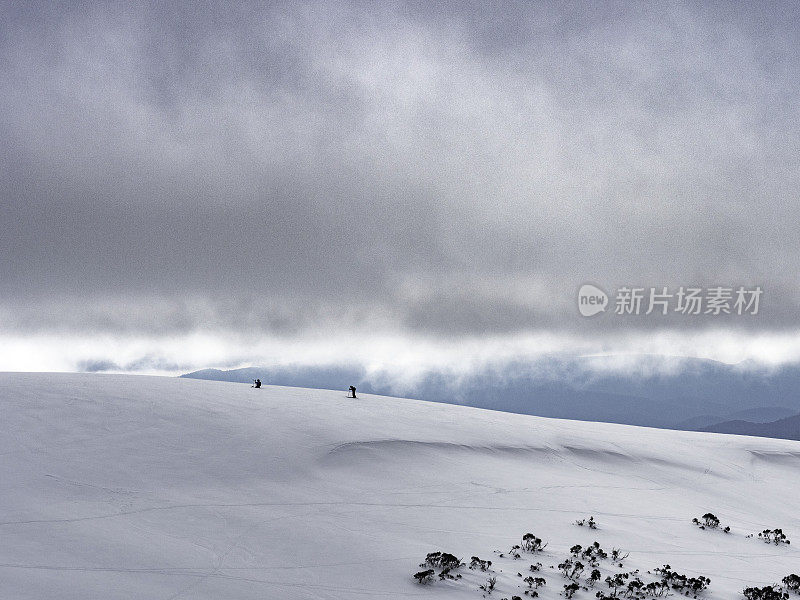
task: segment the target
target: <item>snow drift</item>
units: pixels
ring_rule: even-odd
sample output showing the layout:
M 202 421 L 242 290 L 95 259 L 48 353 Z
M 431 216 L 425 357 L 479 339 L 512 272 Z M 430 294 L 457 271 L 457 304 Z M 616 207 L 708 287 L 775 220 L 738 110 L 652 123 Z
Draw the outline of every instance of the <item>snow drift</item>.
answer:
M 498 580 L 493 599 L 521 595 L 524 587 L 517 573 L 536 560 L 544 564 L 541 598 L 557 598 L 565 582 L 553 568 L 574 544 L 621 548 L 630 553 L 624 569 L 645 571 L 668 563 L 678 571 L 712 578 L 704 598 L 738 598 L 744 586 L 770 584 L 800 569 L 796 546 L 766 544 L 746 535 L 779 526 L 800 544 L 798 504 L 799 442 L 539 418 L 443 404 L 370 396 L 346 399 L 346 392 L 272 387 L 256 390 L 244 384 L 136 376 L 41 374 L 0 374 L 3 426 L 0 435 L 0 597 L 17 599 L 228 598 L 482 598 L 478 588 L 487 574 L 463 568 L 461 580 L 418 585 L 412 577 L 428 552 L 439 550 L 491 560 Z M 514 561 L 493 551 L 507 552 L 528 531 L 550 543 L 543 554 Z M 711 511 L 732 528 L 731 534 L 697 528 L 690 520 Z M 575 520 L 593 515 L 599 529 L 575 526 Z M 579 592 L 575 598 L 594 598 L 594 592 Z

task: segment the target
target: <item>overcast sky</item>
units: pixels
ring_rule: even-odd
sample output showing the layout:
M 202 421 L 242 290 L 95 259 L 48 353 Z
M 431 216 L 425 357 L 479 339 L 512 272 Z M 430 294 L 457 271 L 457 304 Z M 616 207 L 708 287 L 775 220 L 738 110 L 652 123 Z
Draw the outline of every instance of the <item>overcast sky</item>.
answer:
M 795 3 L 535 3 L 188 3 L 0 2 L 0 369 L 74 369 L 90 360 L 132 369 L 171 371 L 275 362 L 455 363 L 547 352 L 649 352 L 778 362 L 799 360 L 800 197 L 798 9 Z M 759 315 L 703 316 L 579 316 L 575 294 L 588 281 L 611 293 L 622 286 L 762 286 Z

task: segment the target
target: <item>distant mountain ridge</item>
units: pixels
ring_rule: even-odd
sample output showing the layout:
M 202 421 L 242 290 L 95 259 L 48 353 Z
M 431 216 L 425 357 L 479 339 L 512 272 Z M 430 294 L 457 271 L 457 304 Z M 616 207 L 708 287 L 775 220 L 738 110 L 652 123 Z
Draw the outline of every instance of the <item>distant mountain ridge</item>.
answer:
M 754 423 L 766 423 L 789 417 L 797 414 L 797 410 L 784 407 L 764 407 L 742 410 L 731 413 L 726 416 L 716 415 L 703 415 L 685 420 L 675 425 L 675 429 L 688 430 L 695 430 L 700 431 L 712 426 L 728 421 L 738 421 Z
M 720 433 L 776 438 L 783 439 L 800 440 L 800 413 L 793 416 L 766 423 L 754 423 L 741 420 L 735 420 L 723 422 L 709 427 L 703 428 L 702 431 Z
M 386 373 L 369 373 L 361 367 L 250 367 L 230 370 L 206 369 L 182 375 L 189 378 L 248 383 L 259 377 L 265 384 L 322 389 L 345 389 L 351 384 L 366 393 L 413 398 L 539 416 L 689 430 L 705 430 L 720 423 L 736 421 L 754 424 L 776 421 L 800 413 L 800 368 L 791 365 L 771 372 L 699 359 L 677 359 L 654 356 L 645 358 L 645 369 L 628 372 L 598 368 L 598 357 L 556 357 L 531 363 L 515 362 L 500 368 L 485 368 L 464 376 L 455 376 L 445 372 L 431 372 L 412 385 L 399 385 Z
M 734 418 L 755 423 L 766 423 L 793 416 L 798 413 L 797 411 L 786 407 L 763 407 L 738 411 L 729 416 Z

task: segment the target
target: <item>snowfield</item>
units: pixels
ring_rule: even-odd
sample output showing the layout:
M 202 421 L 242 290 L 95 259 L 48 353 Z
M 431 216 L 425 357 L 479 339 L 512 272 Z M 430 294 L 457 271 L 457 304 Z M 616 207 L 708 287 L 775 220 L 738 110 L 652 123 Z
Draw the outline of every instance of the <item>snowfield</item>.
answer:
M 538 590 L 542 599 L 560 598 L 565 581 L 555 568 L 575 544 L 585 546 L 597 540 L 608 553 L 614 546 L 630 553 L 622 569 L 602 560 L 602 574 L 640 569 L 642 580 L 654 580 L 646 571 L 668 563 L 678 572 L 712 578 L 703 598 L 736 599 L 745 586 L 774 584 L 800 566 L 800 442 L 540 418 L 450 405 L 365 395 L 353 400 L 340 391 L 269 387 L 257 390 L 243 384 L 156 377 L 70 374 L 0 374 L 0 599 L 216 599 L 482 598 L 478 588 L 490 574 L 462 567 L 460 580 L 417 584 L 412 577 L 429 551 L 449 551 L 468 561 L 472 555 L 492 561 L 498 585 L 490 598 L 523 597 L 530 564 L 540 561 L 547 584 Z M 544 552 L 514 560 L 494 552 L 507 552 L 528 531 L 549 543 Z M 794 545 L 767 544 L 746 535 L 781 527 Z M 710 511 L 733 531 L 700 530 L 690 521 Z M 573 523 L 590 515 L 599 523 L 596 531 Z M 595 598 L 593 590 L 578 592 L 574 598 Z

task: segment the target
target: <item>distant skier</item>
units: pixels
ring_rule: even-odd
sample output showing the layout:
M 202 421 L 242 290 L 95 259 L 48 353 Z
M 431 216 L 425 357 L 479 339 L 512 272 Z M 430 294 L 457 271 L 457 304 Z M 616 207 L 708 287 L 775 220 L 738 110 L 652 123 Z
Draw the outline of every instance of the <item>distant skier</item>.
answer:
M 352 386 L 349 386 L 350 395 L 348 397 L 352 398 L 356 398 L 356 387 L 351 385 Z
M 257 389 L 261 387 L 261 381 L 260 379 L 256 379 L 255 381 L 254 379 L 254 385 L 253 387 L 257 388 Z

